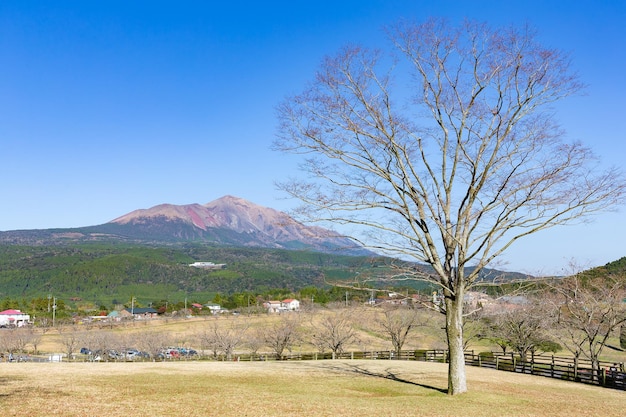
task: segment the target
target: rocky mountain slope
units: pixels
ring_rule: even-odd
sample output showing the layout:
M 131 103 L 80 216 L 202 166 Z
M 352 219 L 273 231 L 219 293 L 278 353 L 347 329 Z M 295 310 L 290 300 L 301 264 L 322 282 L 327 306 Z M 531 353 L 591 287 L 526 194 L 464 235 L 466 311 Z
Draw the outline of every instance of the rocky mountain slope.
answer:
M 238 197 L 226 196 L 206 204 L 193 204 L 183 205 L 163 204 L 147 209 L 139 209 L 124 215 L 102 225 L 71 229 L 53 229 L 0 232 L 0 242 L 7 244 L 52 244 L 66 241 L 115 240 L 158 243 L 203 242 L 231 246 L 258 247 L 290 249 L 302 249 L 344 254 L 367 255 L 371 253 L 356 245 L 352 241 L 324 228 L 307 226 L 296 221 L 285 213 L 269 208 L 260 206 Z

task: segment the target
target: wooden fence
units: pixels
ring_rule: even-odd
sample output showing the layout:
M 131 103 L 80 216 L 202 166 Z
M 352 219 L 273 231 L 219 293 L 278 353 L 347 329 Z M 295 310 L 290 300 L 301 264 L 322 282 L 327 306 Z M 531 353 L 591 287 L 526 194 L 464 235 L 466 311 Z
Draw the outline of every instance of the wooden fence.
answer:
M 626 390 L 626 375 L 623 364 L 616 364 L 608 362 L 600 362 L 600 370 L 594 370 L 591 361 L 569 357 L 550 355 L 533 355 L 525 361 L 518 355 L 512 353 L 506 354 L 494 352 L 482 352 L 466 351 L 465 356 L 466 365 L 493 369 L 495 370 L 522 373 L 570 381 L 597 385 L 619 389 Z M 306 352 L 284 354 L 279 360 L 321 360 L 344 359 L 395 360 L 410 360 L 448 363 L 448 350 L 406 350 L 397 355 L 394 351 L 355 351 L 336 354 L 329 352 Z M 270 354 L 261 354 L 253 355 L 233 355 L 232 360 L 241 361 L 269 361 L 278 360 L 277 356 Z M 222 355 L 217 360 L 227 360 Z

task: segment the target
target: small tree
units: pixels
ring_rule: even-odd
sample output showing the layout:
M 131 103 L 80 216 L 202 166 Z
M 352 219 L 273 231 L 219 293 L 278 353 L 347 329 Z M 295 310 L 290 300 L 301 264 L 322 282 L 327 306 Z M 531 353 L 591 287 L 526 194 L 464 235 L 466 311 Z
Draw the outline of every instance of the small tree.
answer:
M 601 371 L 599 363 L 601 354 L 610 335 L 626 322 L 626 284 L 623 278 L 613 276 L 588 278 L 583 273 L 562 279 L 554 288 L 558 297 L 554 303 L 557 309 L 558 327 L 566 335 L 563 339 L 564 346 L 573 353 L 575 357 L 584 356 L 591 361 L 598 376 Z
M 81 340 L 84 346 L 89 348 L 89 349 L 95 356 L 101 360 L 108 361 L 111 359 L 108 354 L 109 350 L 113 349 L 116 344 L 116 336 L 110 331 L 103 328 L 95 330 L 81 334 Z
M 488 337 L 495 341 L 504 349 L 503 345 L 509 347 L 520 355 L 524 367 L 530 354 L 534 354 L 540 351 L 546 351 L 554 349 L 557 345 L 553 342 L 550 332 L 553 323 L 546 307 L 534 300 L 527 303 L 519 305 L 502 312 L 493 313 L 491 317 L 491 324 L 487 331 Z
M 402 348 L 411 332 L 418 326 L 424 324 L 419 321 L 418 310 L 402 306 L 390 306 L 384 308 L 382 316 L 376 323 L 379 328 L 389 337 L 396 355 L 399 358 Z
M 219 326 L 217 321 L 214 323 L 210 331 L 212 334 L 212 339 L 217 349 L 225 355 L 227 360 L 232 360 L 232 356 L 235 351 L 244 341 L 250 324 L 246 322 L 241 323 L 236 320 L 228 320 L 220 324 Z
M 248 332 L 248 335 L 245 340 L 245 344 L 249 351 L 252 356 L 256 356 L 259 350 L 264 344 L 264 339 L 265 339 L 263 330 L 257 327 L 250 332 Z
M 140 332 L 137 337 L 138 344 L 138 348 L 143 351 L 149 354 L 152 361 L 155 361 L 160 358 L 161 350 L 168 345 L 169 335 L 155 332 L 154 331 L 146 330 L 147 331 Z
M 0 337 L 0 350 L 12 354 L 17 354 L 24 353 L 25 350 L 30 341 L 30 337 L 31 333 L 30 329 L 13 327 L 1 332 Z
M 81 340 L 81 331 L 74 326 L 66 326 L 62 327 L 58 327 L 58 331 L 62 345 L 64 346 L 65 350 L 68 360 L 72 359 L 75 352 L 79 349 L 79 345 Z
M 312 319 L 312 326 L 313 330 L 312 343 L 323 353 L 327 348 L 336 355 L 342 353 L 347 345 L 358 341 L 358 332 L 355 330 L 353 317 L 357 312 L 352 308 L 337 308 L 324 311 L 321 310 L 316 312 Z
M 275 355 L 277 360 L 281 360 L 286 349 L 290 351 L 294 344 L 300 340 L 300 318 L 298 313 L 282 313 L 278 320 L 272 325 L 266 329 L 263 335 L 264 343 L 271 348 Z
M 34 354 L 38 354 L 38 347 L 40 343 L 42 338 L 42 334 L 36 328 L 32 327 L 28 327 L 26 330 L 27 334 L 27 338 L 28 344 L 30 344 L 33 348 L 33 352 Z
M 215 332 L 214 329 L 215 323 L 213 326 L 205 329 L 197 335 L 197 339 L 199 343 L 202 350 L 211 352 L 213 359 L 217 359 L 220 352 L 220 344 Z

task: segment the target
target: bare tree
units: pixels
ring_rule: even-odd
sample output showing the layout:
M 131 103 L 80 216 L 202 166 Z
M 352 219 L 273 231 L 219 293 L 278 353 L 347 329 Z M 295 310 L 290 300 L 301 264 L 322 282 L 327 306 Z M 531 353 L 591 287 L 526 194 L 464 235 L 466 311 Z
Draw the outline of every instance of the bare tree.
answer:
M 11 328 L 4 330 L 1 335 L 0 342 L 0 352 L 3 351 L 8 353 L 11 355 L 24 353 L 26 347 L 29 343 L 31 334 L 30 329 L 25 328 L 11 327 Z
M 558 313 L 558 327 L 565 336 L 562 340 L 565 347 L 577 358 L 583 356 L 591 360 L 593 367 L 599 375 L 600 371 L 599 358 L 611 334 L 619 329 L 622 324 L 626 323 L 626 305 L 624 301 L 626 297 L 626 284 L 623 278 L 611 276 L 587 277 L 582 273 L 563 279 L 555 288 L 558 297 L 555 303 Z
M 552 103 L 580 91 L 582 87 L 570 68 L 569 58 L 559 51 L 542 47 L 528 27 L 495 29 L 470 21 L 456 28 L 436 19 L 419 25 L 401 24 L 388 30 L 396 60 L 360 47 L 348 47 L 324 61 L 312 84 L 300 95 L 288 98 L 278 106 L 279 129 L 274 148 L 285 152 L 306 155 L 301 166 L 306 175 L 305 179 L 294 178 L 278 184 L 282 190 L 305 203 L 296 212 L 303 221 L 328 221 L 355 227 L 346 234 L 368 247 L 395 257 L 429 264 L 434 272 L 429 276 L 411 267 L 397 272 L 399 278 L 425 279 L 439 286 L 444 296 L 447 340 L 450 356 L 447 388 L 450 395 L 467 391 L 463 346 L 463 301 L 465 293 L 479 281 L 480 273 L 517 240 L 542 230 L 580 219 L 624 201 L 626 183 L 618 169 L 600 170 L 593 153 L 579 143 L 567 143 L 553 118 Z
M 116 336 L 109 330 L 102 328 L 98 330 L 93 330 L 84 334 L 82 340 L 84 344 L 86 344 L 90 351 L 94 353 L 94 358 L 98 358 L 100 360 L 108 361 L 111 359 L 109 352 L 116 344 Z
M 42 338 L 42 334 L 36 328 L 32 327 L 29 326 L 26 330 L 27 332 L 28 342 L 33 348 L 33 352 L 35 355 L 38 354 L 38 347 L 41 342 Z
M 158 359 L 162 349 L 166 347 L 169 343 L 169 334 L 158 333 L 150 330 L 146 330 L 139 333 L 138 338 L 138 345 L 140 350 L 149 354 L 152 361 L 156 361 Z
M 204 352 L 208 351 L 211 352 L 213 359 L 217 359 L 220 352 L 220 345 L 215 333 L 213 330 L 213 326 L 217 326 L 213 323 L 212 327 L 207 328 L 200 332 L 196 337 L 201 349 Z
M 382 317 L 376 323 L 390 339 L 397 357 L 400 356 L 402 348 L 411 332 L 418 326 L 424 324 L 419 321 L 418 313 L 416 309 L 402 306 L 392 306 L 384 308 Z
M 65 349 L 65 352 L 69 361 L 71 361 L 75 353 L 79 349 L 79 345 L 81 340 L 81 332 L 74 326 L 64 326 L 58 328 L 58 332 L 60 337 L 60 340 Z
M 18 353 L 25 353 L 26 347 L 30 344 L 34 334 L 31 328 L 27 327 L 22 327 L 13 329 L 15 344 L 16 350 L 17 348 Z
M 262 329 L 256 327 L 250 332 L 249 332 L 247 338 L 246 336 L 245 344 L 248 349 L 253 357 L 256 356 L 260 348 L 263 347 L 265 338 Z
M 317 311 L 312 317 L 312 321 L 311 325 L 313 329 L 312 343 L 323 353 L 327 348 L 336 355 L 342 353 L 348 344 L 358 342 L 358 333 L 354 325 L 354 317 L 356 310 L 352 308 L 342 308 L 338 309 L 333 309 L 325 311 Z
M 290 351 L 294 344 L 300 340 L 300 316 L 296 313 L 285 313 L 280 315 L 279 319 L 265 330 L 263 337 L 266 345 L 271 348 L 275 355 L 277 360 L 281 360 L 286 349 Z
M 463 324 L 463 338 L 464 343 L 463 345 L 465 351 L 469 348 L 470 344 L 485 337 L 485 332 L 486 328 L 484 320 L 484 310 L 478 310 L 470 313 L 465 316 Z
M 554 340 L 552 336 L 553 323 L 549 310 L 544 303 L 534 299 L 527 302 L 502 311 L 492 313 L 488 320 L 490 324 L 486 330 L 486 336 L 500 345 L 504 352 L 507 346 L 519 354 L 522 361 L 522 367 L 526 364 L 529 354 L 534 354 L 541 351 L 552 351 L 560 347 Z
M 248 322 L 240 322 L 236 320 L 228 320 L 220 322 L 214 321 L 211 326 L 202 333 L 199 338 L 205 346 L 213 352 L 213 356 L 217 357 L 218 353 L 223 353 L 227 360 L 232 360 L 232 356 L 237 347 L 241 346 L 245 339 L 247 330 L 249 326 Z

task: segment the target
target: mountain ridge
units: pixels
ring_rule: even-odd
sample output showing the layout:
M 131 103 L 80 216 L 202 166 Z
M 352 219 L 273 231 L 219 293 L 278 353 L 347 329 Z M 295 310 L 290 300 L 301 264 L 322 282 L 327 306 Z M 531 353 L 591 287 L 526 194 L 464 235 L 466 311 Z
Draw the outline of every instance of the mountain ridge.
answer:
M 348 254 L 363 256 L 375 254 L 356 244 L 351 240 L 333 231 L 315 226 L 307 226 L 297 221 L 285 213 L 271 208 L 260 206 L 242 198 L 227 195 L 203 205 L 198 203 L 179 205 L 164 203 L 145 209 L 137 209 L 101 225 L 64 229 L 50 229 L 24 230 L 0 232 L 0 243 L 13 244 L 56 244 L 69 241 L 118 240 L 129 242 L 175 243 L 198 242 L 234 246 L 311 250 L 329 253 Z

